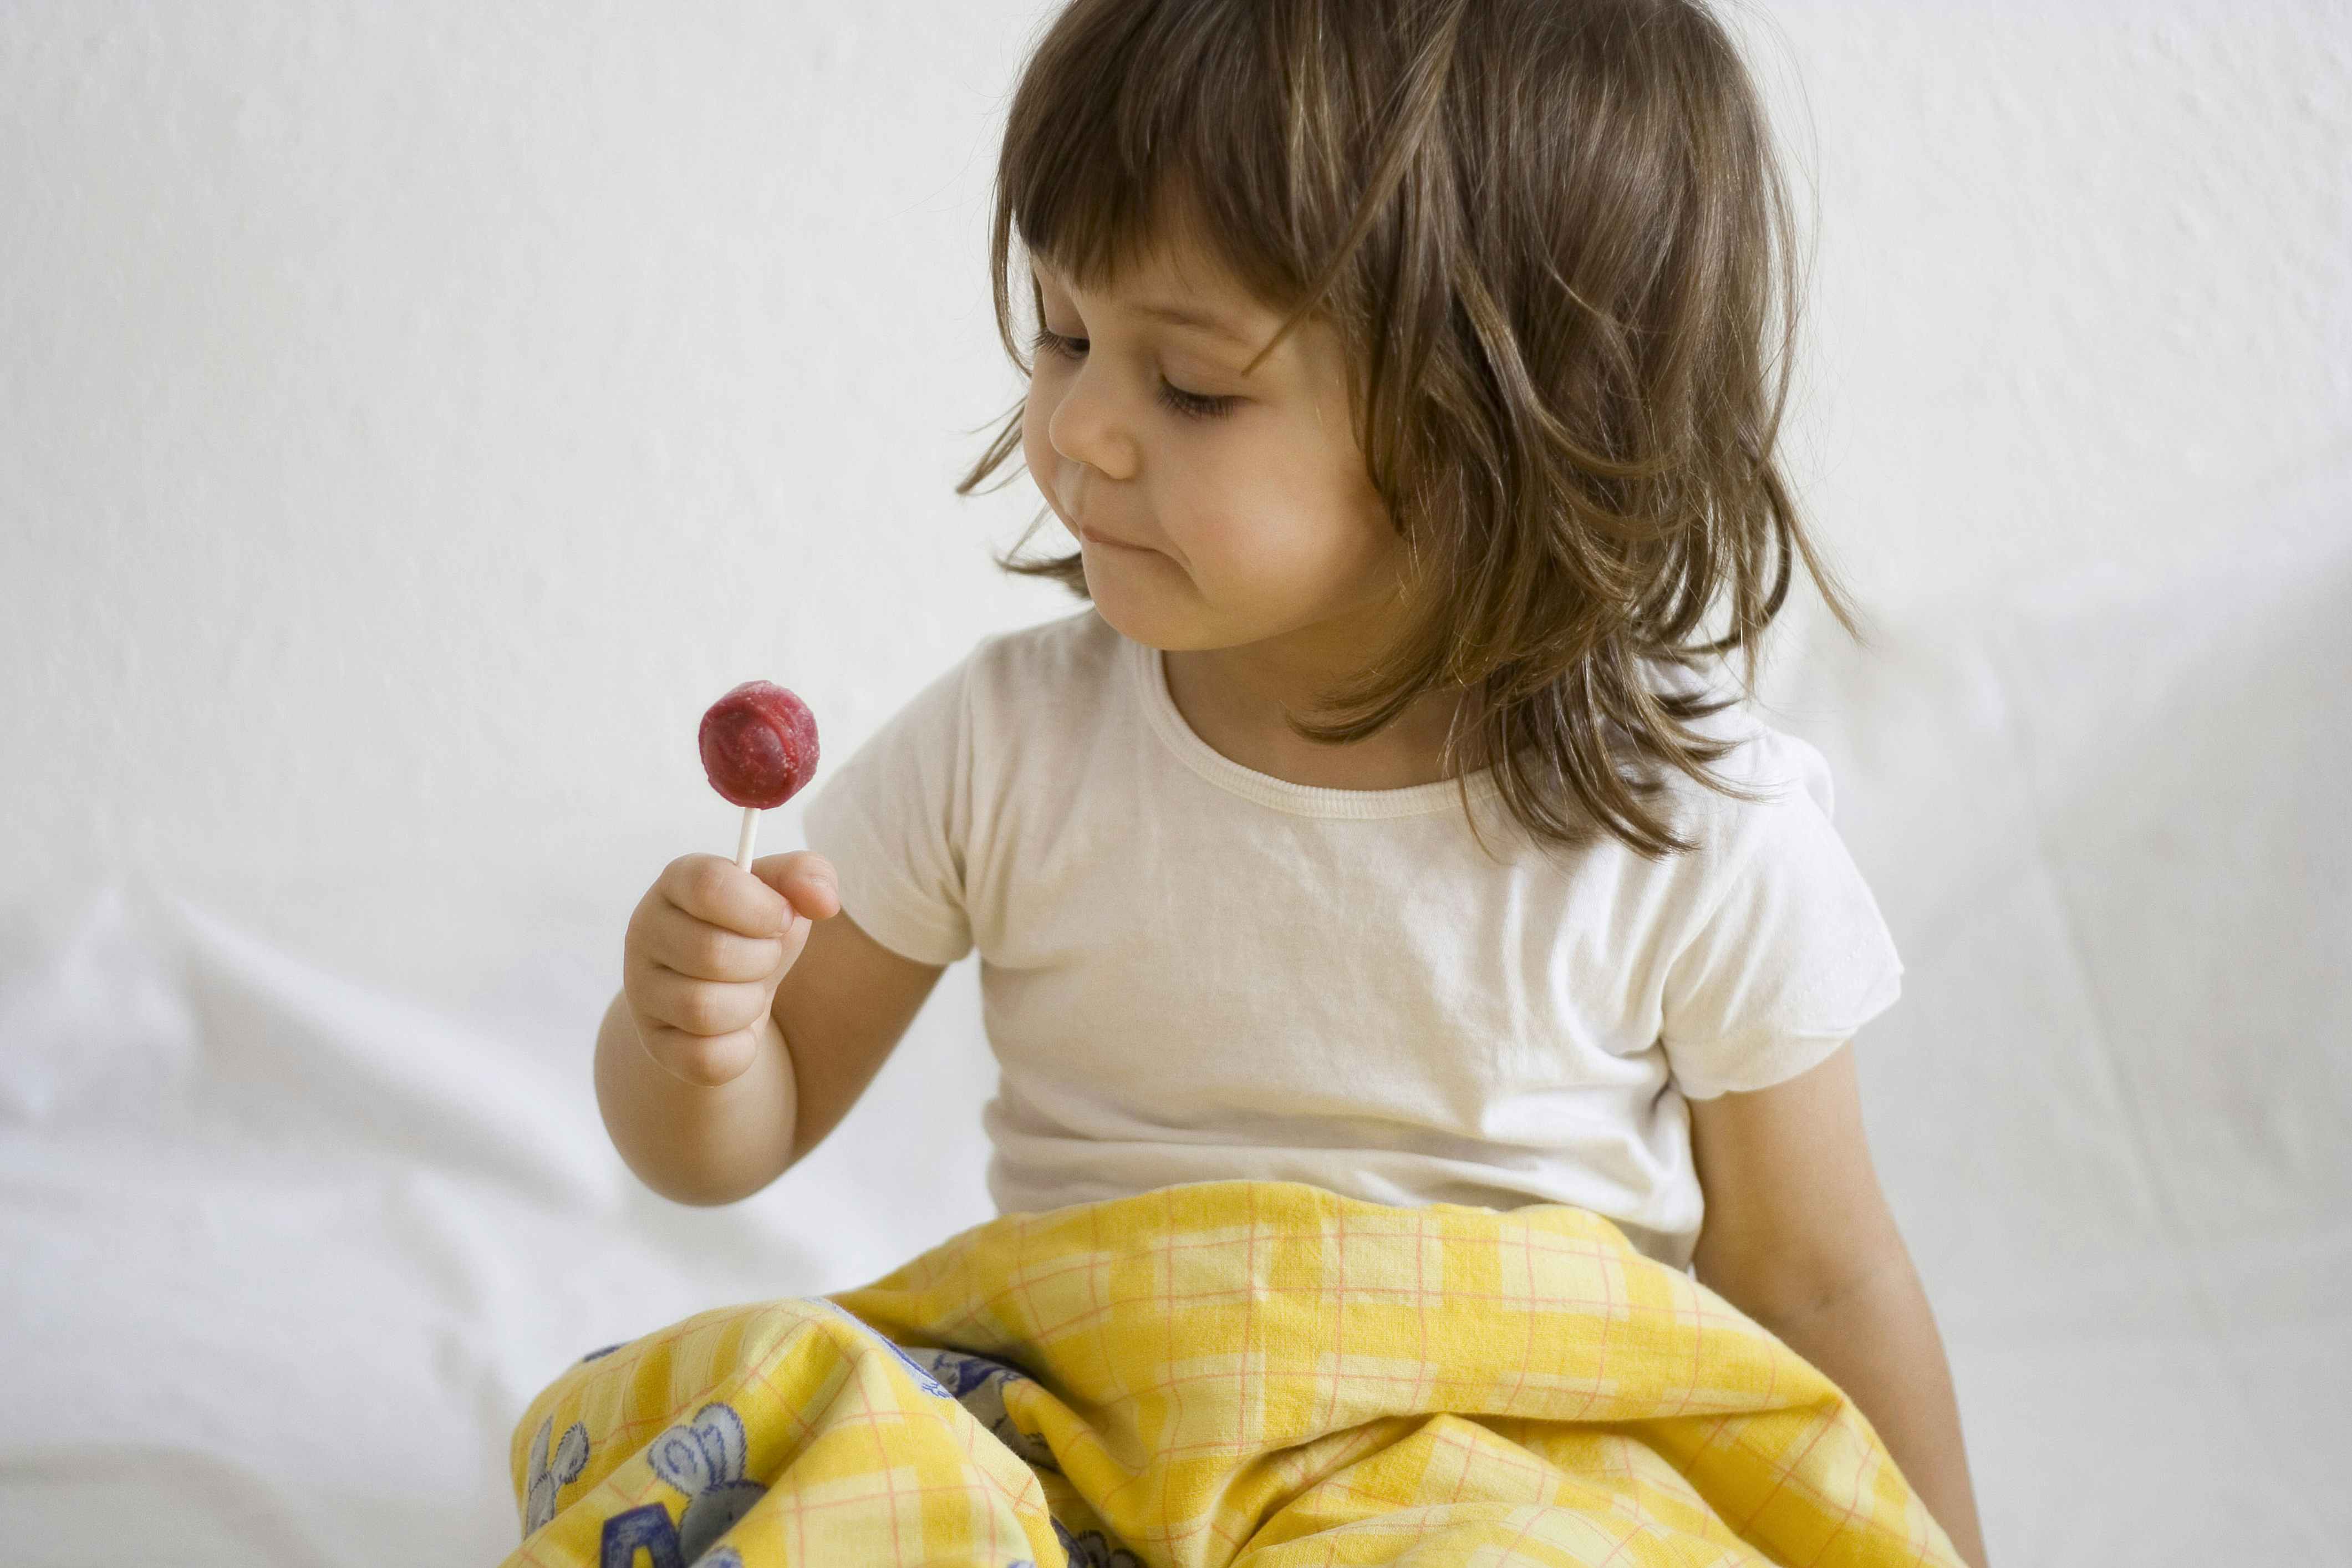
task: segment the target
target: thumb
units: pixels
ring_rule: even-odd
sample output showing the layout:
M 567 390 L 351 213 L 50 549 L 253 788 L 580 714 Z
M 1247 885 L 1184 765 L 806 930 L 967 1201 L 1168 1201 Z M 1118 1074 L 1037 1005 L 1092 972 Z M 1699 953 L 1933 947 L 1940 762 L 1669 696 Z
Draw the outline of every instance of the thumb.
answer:
M 828 919 L 841 909 L 837 874 L 829 861 L 813 851 L 799 850 L 754 859 L 751 872 L 787 900 L 797 913 L 813 920 Z

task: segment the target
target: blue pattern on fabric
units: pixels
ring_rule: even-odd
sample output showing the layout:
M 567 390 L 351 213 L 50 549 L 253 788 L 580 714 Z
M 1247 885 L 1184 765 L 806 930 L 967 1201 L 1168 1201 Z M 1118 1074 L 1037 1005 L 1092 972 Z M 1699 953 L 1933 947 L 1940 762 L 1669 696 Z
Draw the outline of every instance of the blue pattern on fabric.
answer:
M 551 1456 L 550 1447 L 553 1419 L 551 1415 L 539 1426 L 530 1446 L 526 1470 L 525 1536 L 533 1533 L 554 1518 L 560 1489 L 580 1477 L 589 1458 L 590 1443 L 584 1424 L 576 1422 L 568 1427 Z
M 698 1409 L 691 1420 L 670 1427 L 653 1441 L 646 1450 L 648 1462 L 660 1479 L 688 1497 L 688 1506 L 677 1524 L 677 1546 L 686 1563 L 695 1563 L 765 1494 L 765 1486 L 745 1478 L 745 1432 L 740 1417 L 724 1402 L 712 1402 Z
M 1089 1530 L 1080 1534 L 1074 1534 L 1055 1519 L 1052 1523 L 1061 1543 L 1069 1554 L 1071 1568 L 1142 1568 L 1141 1560 L 1132 1552 L 1112 1542 L 1102 1531 Z
M 651 1560 L 651 1568 L 688 1568 L 680 1550 L 675 1528 L 666 1509 L 660 1503 L 648 1503 L 615 1515 L 607 1520 L 601 1535 L 599 1568 L 636 1568 L 637 1555 L 642 1550 Z

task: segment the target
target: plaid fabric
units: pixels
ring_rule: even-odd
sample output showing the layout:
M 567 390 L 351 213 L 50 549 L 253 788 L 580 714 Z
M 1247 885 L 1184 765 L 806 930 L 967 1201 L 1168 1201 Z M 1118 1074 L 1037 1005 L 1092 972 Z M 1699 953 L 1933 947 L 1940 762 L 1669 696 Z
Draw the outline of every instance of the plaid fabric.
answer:
M 753 1568 L 780 1564 L 1110 1568 L 1555 1564 L 1958 1564 L 1958 1559 L 1857 1409 L 1812 1366 L 1696 1279 L 1641 1255 L 1608 1220 L 1576 1207 L 1381 1206 L 1297 1183 L 1241 1180 L 1193 1184 L 980 1224 L 861 1289 L 710 1311 L 577 1363 L 536 1398 L 515 1432 L 511 1463 L 527 1539 L 509 1564 Z

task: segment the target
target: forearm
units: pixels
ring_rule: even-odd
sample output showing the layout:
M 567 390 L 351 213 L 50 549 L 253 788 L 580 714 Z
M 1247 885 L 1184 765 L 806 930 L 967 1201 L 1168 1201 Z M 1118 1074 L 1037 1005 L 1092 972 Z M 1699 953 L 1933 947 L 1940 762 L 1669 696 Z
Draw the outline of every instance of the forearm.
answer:
M 761 1019 L 761 1040 L 751 1067 L 730 1082 L 709 1088 L 688 1084 L 665 1070 L 643 1047 L 625 999 L 617 995 L 603 1020 L 595 1047 L 594 1087 L 605 1127 L 625 1163 L 653 1191 L 679 1203 L 709 1206 L 736 1201 L 764 1187 L 792 1163 L 798 1108 L 795 1078 L 787 1047 L 772 1017 Z
M 1907 1252 L 1897 1251 L 1887 1266 L 1853 1289 L 1807 1310 L 1773 1316 L 1749 1312 L 1836 1384 L 1871 1422 L 1907 1481 L 1972 1568 L 1985 1568 L 1986 1559 L 1947 1357 L 1927 1297 Z

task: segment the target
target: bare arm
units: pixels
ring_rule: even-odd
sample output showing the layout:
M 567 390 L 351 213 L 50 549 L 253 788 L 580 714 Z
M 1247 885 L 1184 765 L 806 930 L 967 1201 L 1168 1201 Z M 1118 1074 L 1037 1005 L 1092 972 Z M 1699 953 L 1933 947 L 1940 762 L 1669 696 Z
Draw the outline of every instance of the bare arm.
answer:
M 1700 1279 L 1783 1340 L 1834 1382 L 1870 1421 L 1915 1491 L 1972 1568 L 1985 1568 L 1986 1558 L 1948 1366 L 1927 1298 L 1876 1178 L 1865 1141 L 1851 1047 L 1843 1047 L 1814 1069 L 1765 1089 L 1688 1102 L 1706 1216 L 1694 1259 Z
M 594 1086 L 606 1128 L 625 1163 L 651 1189 L 681 1204 L 722 1205 L 760 1191 L 823 1140 L 872 1079 L 944 971 L 882 948 L 842 912 L 829 864 L 805 851 L 762 858 L 749 875 L 714 856 L 685 856 L 667 868 L 634 914 L 624 954 L 625 988 L 605 1014 L 595 1046 Z
M 1928 1302 L 1907 1251 L 1898 1249 L 1884 1270 L 1812 1305 L 1769 1317 L 1750 1313 L 1840 1386 L 1871 1421 L 1908 1481 L 1969 1563 L 1985 1568 L 1986 1559 L 1947 1358 Z
M 792 1158 L 795 1163 L 817 1147 L 855 1105 L 897 1046 L 946 969 L 913 960 L 878 943 L 845 913 L 818 926 L 803 960 L 789 972 L 774 995 L 772 1019 L 792 1045 L 798 1099 L 797 1130 Z
M 790 1166 L 798 1106 L 790 1051 L 772 1017 L 762 1025 L 749 1067 L 728 1082 L 705 1086 L 672 1075 L 647 1053 L 625 992 L 608 1007 L 596 1043 L 594 1079 L 597 1099 L 608 1133 L 625 1164 L 651 1190 L 677 1203 L 703 1205 L 729 1204 L 760 1190 Z

